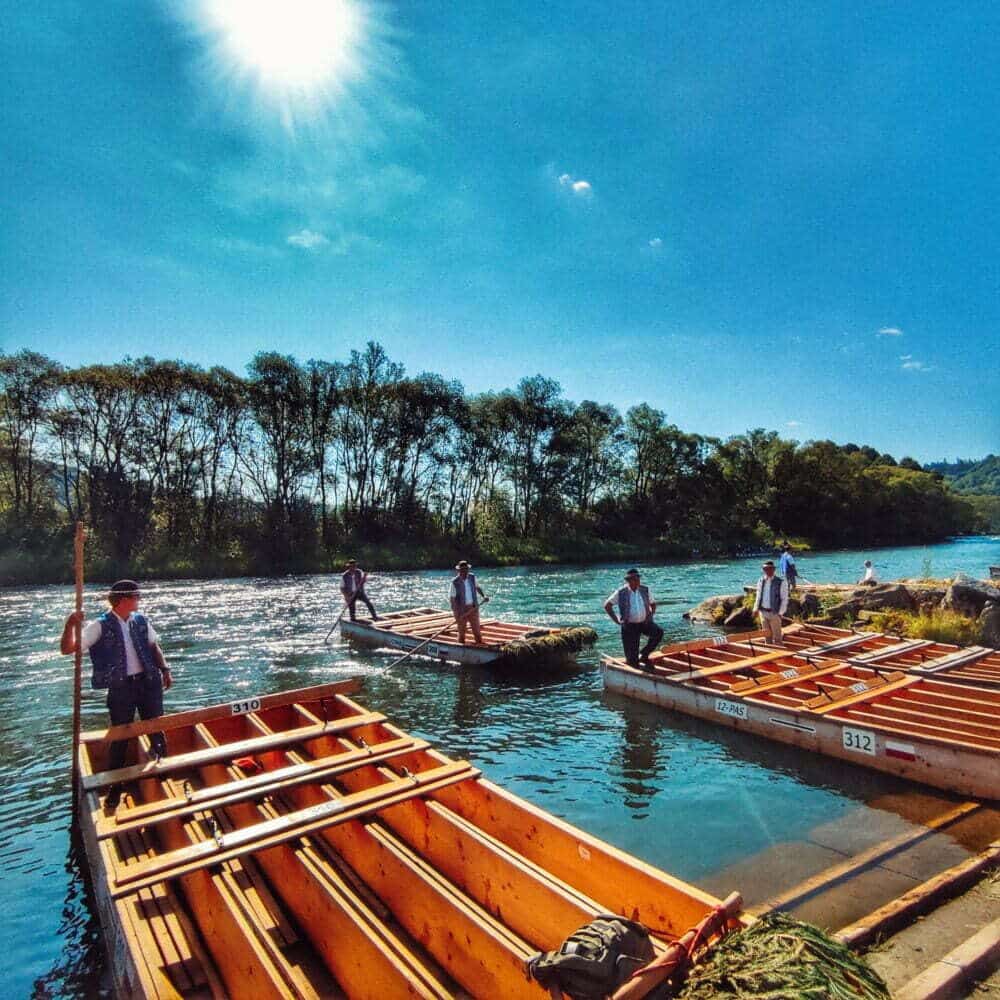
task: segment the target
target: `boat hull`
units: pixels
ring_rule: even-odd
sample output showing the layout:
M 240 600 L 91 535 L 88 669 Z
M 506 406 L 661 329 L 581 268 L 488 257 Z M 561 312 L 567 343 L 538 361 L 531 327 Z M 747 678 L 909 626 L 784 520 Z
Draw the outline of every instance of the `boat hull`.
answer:
M 437 640 L 427 643 L 425 638 L 401 635 L 366 622 L 354 622 L 342 621 L 341 626 L 341 636 L 357 644 L 375 648 L 390 648 L 406 652 L 422 647 L 416 655 L 442 662 L 450 662 L 466 665 L 487 665 L 496 663 L 501 657 L 500 650 Z
M 1000 771 L 996 754 L 980 754 L 965 748 L 914 736 L 888 732 L 877 726 L 849 726 L 836 719 L 805 711 L 798 712 L 685 685 L 667 677 L 633 669 L 617 661 L 605 659 L 601 667 L 606 690 L 728 727 L 903 778 L 975 798 L 1000 799 Z

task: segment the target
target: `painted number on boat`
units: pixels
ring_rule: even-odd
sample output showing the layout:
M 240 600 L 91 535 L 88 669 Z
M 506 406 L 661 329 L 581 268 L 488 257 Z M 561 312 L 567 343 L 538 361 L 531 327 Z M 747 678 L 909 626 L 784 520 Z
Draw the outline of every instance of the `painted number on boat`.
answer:
M 843 747 L 852 751 L 874 756 L 876 755 L 875 734 L 871 731 L 845 727 L 843 731 Z
M 724 699 L 715 699 L 715 711 L 723 715 L 746 720 L 748 717 L 748 707 L 742 703 L 729 701 Z
M 238 715 L 258 711 L 261 706 L 261 702 L 259 698 L 251 698 L 231 703 L 231 715 Z

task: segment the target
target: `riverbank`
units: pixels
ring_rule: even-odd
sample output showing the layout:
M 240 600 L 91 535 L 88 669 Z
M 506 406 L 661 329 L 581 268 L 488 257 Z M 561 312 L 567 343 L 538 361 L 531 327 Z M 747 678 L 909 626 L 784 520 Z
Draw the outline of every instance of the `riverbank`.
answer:
M 811 623 L 851 627 L 855 624 L 896 635 L 964 645 L 980 643 L 1000 649 L 1000 588 L 989 581 L 960 573 L 950 580 L 932 579 L 905 580 L 868 587 L 838 584 L 812 584 L 799 586 L 789 597 L 787 612 L 789 618 Z M 684 614 L 685 619 L 735 629 L 755 627 L 753 612 L 754 588 L 746 585 L 742 592 L 709 597 Z

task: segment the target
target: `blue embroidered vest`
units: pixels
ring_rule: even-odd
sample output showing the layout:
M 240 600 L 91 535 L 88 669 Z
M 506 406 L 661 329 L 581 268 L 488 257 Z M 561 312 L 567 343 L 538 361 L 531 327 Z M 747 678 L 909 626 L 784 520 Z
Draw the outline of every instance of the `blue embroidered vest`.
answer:
M 618 600 L 619 616 L 622 622 L 625 623 L 629 621 L 629 611 L 631 600 L 631 589 L 627 584 L 619 589 L 617 596 Z M 649 588 L 641 583 L 637 589 L 642 598 L 645 609 L 647 619 L 649 618 L 651 609 L 650 610 Z
M 124 684 L 127 674 L 127 665 L 124 639 L 117 616 L 110 610 L 98 617 L 102 631 L 101 637 L 89 650 L 93 668 L 91 683 L 94 690 Z M 147 679 L 161 684 L 160 673 L 150 649 L 147 620 L 140 613 L 133 613 L 126 623 Z
M 761 594 L 761 608 L 774 613 L 779 613 L 781 606 L 781 588 L 784 580 L 781 577 L 775 575 L 771 578 L 772 584 L 768 598 L 765 597 L 763 588 L 766 583 L 766 576 L 763 579 Z M 764 602 L 769 599 L 769 603 Z
M 478 607 L 479 602 L 476 579 L 475 575 L 470 572 L 464 581 L 459 574 L 453 579 L 452 583 L 455 589 L 456 596 L 454 600 L 455 604 L 461 611 L 468 607 Z M 472 591 L 472 605 L 467 605 L 465 598 L 465 582 L 471 583 Z

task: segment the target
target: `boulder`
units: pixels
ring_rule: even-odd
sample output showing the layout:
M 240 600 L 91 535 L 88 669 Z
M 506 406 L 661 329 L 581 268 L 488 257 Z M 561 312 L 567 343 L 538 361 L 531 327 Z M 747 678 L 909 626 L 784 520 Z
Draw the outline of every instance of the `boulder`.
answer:
M 985 581 L 977 580 L 965 574 L 960 574 L 953 579 L 944 597 L 942 606 L 971 618 L 978 618 L 988 602 L 1000 603 L 1000 589 Z
M 827 615 L 835 621 L 846 617 L 856 619 L 860 611 L 881 611 L 889 609 L 899 609 L 913 612 L 916 607 L 915 600 L 907 588 L 899 584 L 882 584 L 874 587 L 860 588 L 852 591 L 850 598 L 827 610 Z
M 801 612 L 804 617 L 811 618 L 819 616 L 822 610 L 820 599 L 815 593 L 807 593 L 801 599 Z
M 983 643 L 984 644 L 1000 650 L 1000 603 L 988 602 L 984 607 L 978 619 Z
M 699 621 L 717 624 L 723 621 L 738 605 L 742 604 L 743 598 L 742 594 L 714 596 L 707 598 L 694 608 L 683 614 L 684 618 L 693 621 Z
M 741 605 L 730 613 L 725 619 L 723 623 L 726 628 L 752 628 L 756 625 L 754 615 L 745 605 Z

